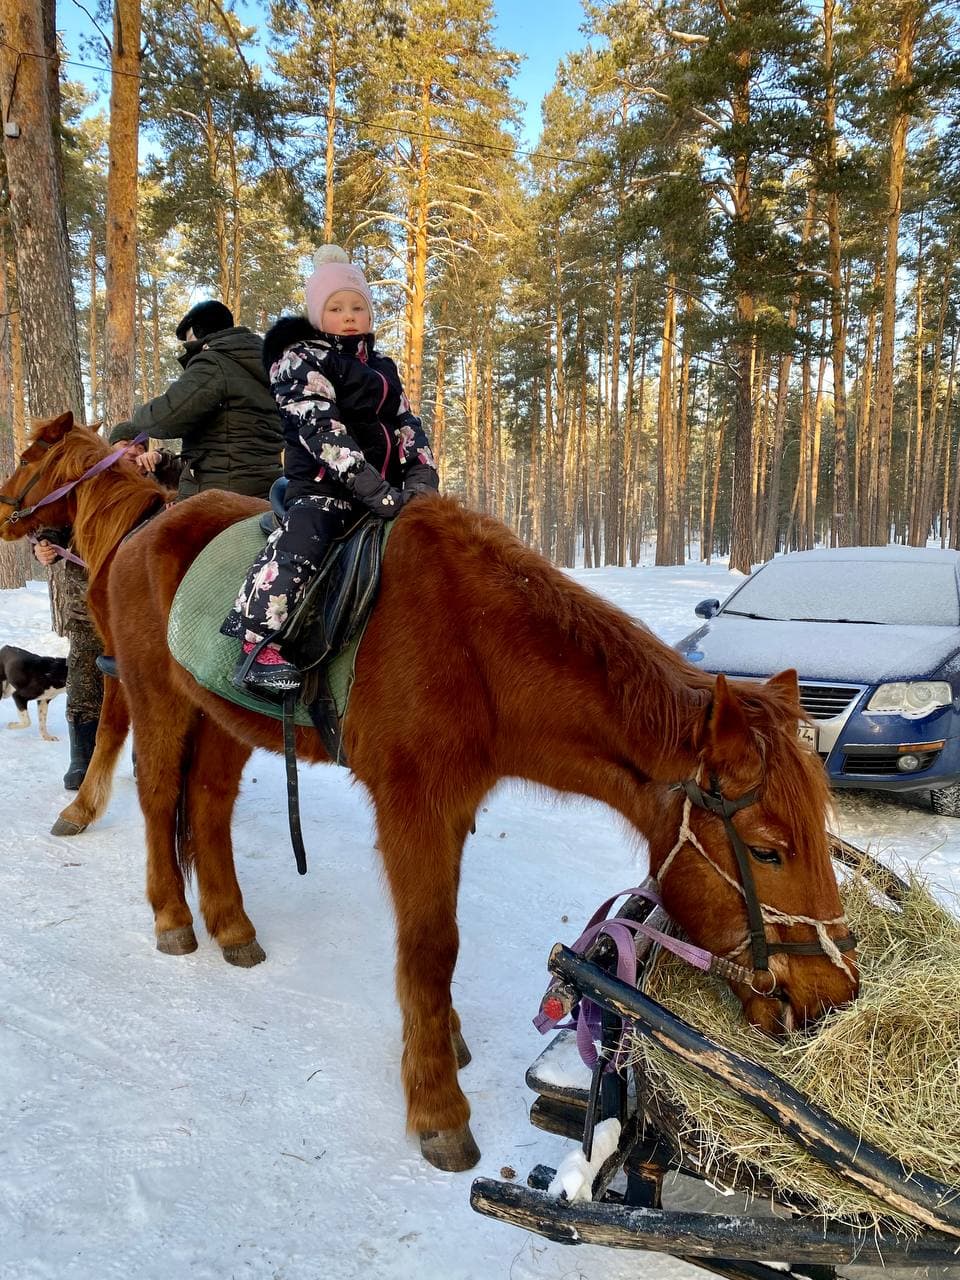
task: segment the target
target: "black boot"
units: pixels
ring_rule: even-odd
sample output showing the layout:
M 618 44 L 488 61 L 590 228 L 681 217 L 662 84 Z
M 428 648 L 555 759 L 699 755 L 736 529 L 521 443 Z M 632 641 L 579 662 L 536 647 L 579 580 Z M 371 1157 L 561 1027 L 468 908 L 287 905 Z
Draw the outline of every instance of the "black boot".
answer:
M 79 789 L 85 777 L 94 749 L 98 724 L 97 720 L 91 721 L 68 722 L 71 756 L 69 767 L 63 779 L 64 788 L 74 792 Z

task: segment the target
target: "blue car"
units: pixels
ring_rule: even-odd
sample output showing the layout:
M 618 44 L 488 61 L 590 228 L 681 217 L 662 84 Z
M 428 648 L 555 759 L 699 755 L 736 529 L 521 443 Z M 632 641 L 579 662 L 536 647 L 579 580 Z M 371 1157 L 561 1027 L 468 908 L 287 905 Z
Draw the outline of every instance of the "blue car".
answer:
M 820 754 L 833 787 L 905 792 L 929 792 L 935 812 L 960 818 L 960 551 L 890 546 L 828 549 L 778 556 L 742 581 L 722 604 L 717 598 L 701 601 L 694 611 L 705 623 L 676 646 L 687 659 L 711 672 L 760 679 L 792 666 L 799 673 L 801 702 L 813 725 L 800 724 L 800 735 Z

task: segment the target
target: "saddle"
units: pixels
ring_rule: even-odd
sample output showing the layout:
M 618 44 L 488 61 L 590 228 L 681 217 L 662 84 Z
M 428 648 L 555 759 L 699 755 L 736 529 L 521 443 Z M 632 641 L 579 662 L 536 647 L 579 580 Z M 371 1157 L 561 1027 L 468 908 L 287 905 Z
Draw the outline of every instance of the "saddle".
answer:
M 186 574 L 173 600 L 168 627 L 168 642 L 172 656 L 204 687 L 239 706 L 282 720 L 291 836 L 299 872 L 306 873 L 306 858 L 300 829 L 295 746 L 295 725 L 316 728 L 333 762 L 347 766 L 342 741 L 342 726 L 353 681 L 356 652 L 376 600 L 384 545 L 394 522 L 366 516 L 332 545 L 319 571 L 281 629 L 269 637 L 306 676 L 299 691 L 292 691 L 280 704 L 235 686 L 229 677 L 237 661 L 238 642 L 219 633 L 220 624 L 233 603 L 239 583 L 272 530 L 273 512 L 231 525 L 204 548 Z
M 337 763 L 345 763 L 340 737 L 354 675 L 356 653 L 377 594 L 383 545 L 393 524 L 370 517 L 334 543 L 320 571 L 276 638 L 285 645 L 284 655 L 307 674 L 293 711 L 297 725 L 320 728 L 327 752 Z M 276 719 L 283 718 L 283 705 L 236 687 L 230 678 L 238 659 L 239 642 L 220 633 L 222 619 L 234 604 L 237 588 L 255 557 L 262 551 L 267 533 L 258 515 L 229 526 L 202 550 L 182 580 L 171 608 L 167 636 L 171 654 L 200 684 L 230 702 Z M 313 707 L 319 694 L 322 706 Z
M 277 644 L 283 656 L 305 674 L 315 673 L 319 667 L 346 648 L 356 634 L 364 629 L 375 601 L 379 582 L 385 527 L 383 520 L 370 516 L 361 519 L 333 542 L 317 573 L 311 581 L 304 596 L 278 632 L 271 634 L 270 641 Z M 281 476 L 270 489 L 271 510 L 259 518 L 259 528 L 269 537 L 286 516 L 285 496 L 289 478 Z
M 363 518 L 340 539 L 334 541 L 317 574 L 279 632 L 271 636 L 285 658 L 306 674 L 315 672 L 350 643 L 354 636 L 364 628 L 374 605 L 379 585 L 385 522 L 372 515 Z

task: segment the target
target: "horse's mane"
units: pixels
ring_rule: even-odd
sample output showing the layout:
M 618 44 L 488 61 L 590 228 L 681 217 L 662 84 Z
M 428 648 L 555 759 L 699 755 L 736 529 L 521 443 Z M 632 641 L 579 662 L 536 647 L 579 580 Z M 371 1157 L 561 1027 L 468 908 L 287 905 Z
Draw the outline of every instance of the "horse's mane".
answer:
M 411 535 L 424 540 L 440 557 L 444 548 L 456 547 L 458 564 L 468 560 L 484 568 L 523 600 L 530 617 L 556 631 L 605 670 L 609 690 L 618 703 L 626 723 L 641 724 L 669 750 L 688 740 L 713 696 L 715 677 L 693 666 L 643 624 L 579 584 L 523 543 L 498 520 L 465 509 L 450 498 L 414 504 L 406 517 Z M 793 852 L 813 866 L 824 859 L 826 846 L 824 820 L 830 802 L 825 773 L 816 757 L 800 744 L 796 730 L 799 711 L 783 688 L 749 681 L 734 684 L 764 762 L 764 795 L 772 811 L 791 828 Z M 415 514 L 420 529 L 413 527 Z
M 112 481 L 122 479 L 125 483 L 98 484 L 93 488 L 88 487 L 91 482 L 80 483 L 74 491 L 77 504 L 76 525 L 82 526 L 84 555 L 90 579 L 94 579 L 106 560 L 116 549 L 123 537 L 152 509 L 158 506 L 162 492 L 153 480 L 142 474 L 127 458 L 120 458 L 108 471 Z M 50 479 L 50 490 L 74 479 L 114 450 L 104 439 L 91 429 L 75 426 L 65 433 L 61 444 L 53 449 L 45 473 Z M 41 423 L 34 433 L 34 440 L 40 435 L 45 424 Z
M 488 577 L 492 573 L 513 597 L 521 596 L 529 617 L 555 632 L 606 671 L 608 686 L 627 720 L 641 719 L 656 730 L 668 748 L 679 744 L 692 719 L 699 719 L 713 691 L 714 678 L 694 668 L 642 623 L 581 585 L 524 544 L 500 521 L 465 509 L 452 500 L 417 503 L 409 512 L 417 514 L 423 527 L 419 535 L 441 555 L 445 546 L 457 545 L 459 563 L 472 559 Z

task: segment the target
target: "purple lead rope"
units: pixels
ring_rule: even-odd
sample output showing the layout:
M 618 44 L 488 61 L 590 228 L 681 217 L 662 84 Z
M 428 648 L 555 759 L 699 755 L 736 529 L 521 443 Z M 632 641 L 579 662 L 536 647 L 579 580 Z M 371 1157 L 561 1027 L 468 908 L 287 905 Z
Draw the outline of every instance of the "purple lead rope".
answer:
M 114 451 L 89 468 L 78 478 L 62 485 L 18 515 L 21 520 L 28 517 L 41 508 L 54 502 L 69 492 L 84 480 L 92 477 L 106 470 L 122 457 L 130 446 L 125 444 Z M 86 563 L 72 551 L 57 544 L 47 543 L 58 556 L 86 569 Z M 148 432 L 139 434 L 130 444 L 138 444 L 149 440 Z M 29 539 L 34 546 L 38 541 L 35 535 L 29 535 Z
M 641 885 L 615 894 L 595 911 L 582 934 L 571 946 L 572 951 L 582 955 L 599 936 L 607 936 L 615 946 L 617 958 L 616 976 L 633 986 L 637 983 L 637 967 L 635 943 L 637 934 L 646 937 L 701 971 L 709 972 L 715 958 L 711 952 L 676 938 L 642 922 L 606 916 L 615 901 L 624 896 L 636 896 L 662 907 L 659 894 Z M 601 1008 L 585 997 L 579 1000 L 579 1010 L 575 1025 L 577 1047 L 583 1061 L 592 1070 L 599 1060 L 596 1045 L 601 1035 Z M 554 1018 L 542 1011 L 533 1020 L 535 1026 L 542 1035 L 561 1025 L 559 1018 Z M 623 1065 L 626 1055 L 622 1040 L 606 1069 L 613 1070 Z

